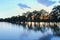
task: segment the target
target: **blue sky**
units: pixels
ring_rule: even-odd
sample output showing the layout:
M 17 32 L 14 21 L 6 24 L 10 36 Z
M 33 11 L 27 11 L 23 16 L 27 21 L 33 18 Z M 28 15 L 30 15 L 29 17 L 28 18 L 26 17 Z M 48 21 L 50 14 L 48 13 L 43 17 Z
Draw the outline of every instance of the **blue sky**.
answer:
M 55 5 L 59 5 L 60 3 L 59 4 L 60 1 L 58 0 L 0 0 L 0 18 L 5 18 L 18 15 L 23 15 L 21 14 L 28 11 L 39 10 L 44 9 L 50 12 L 53 6 L 54 8 Z

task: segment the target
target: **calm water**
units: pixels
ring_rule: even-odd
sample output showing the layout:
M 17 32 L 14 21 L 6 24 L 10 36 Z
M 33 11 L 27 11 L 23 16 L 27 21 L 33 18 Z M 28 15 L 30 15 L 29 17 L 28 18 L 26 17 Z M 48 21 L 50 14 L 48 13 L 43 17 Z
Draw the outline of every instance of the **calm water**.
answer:
M 25 25 L 21 24 L 21 25 L 18 25 L 18 24 L 11 24 L 12 23 L 0 22 L 0 40 L 60 40 L 60 36 L 56 36 L 56 35 L 54 35 L 54 33 L 55 31 L 54 31 L 55 28 L 52 27 L 50 28 L 50 27 L 48 27 L 48 25 L 47 25 L 47 27 L 45 26 L 47 24 L 45 23 L 45 25 L 42 25 L 44 23 L 38 24 L 38 25 L 34 25 L 34 22 L 32 26 L 30 23 L 24 24 Z M 58 26 L 60 25 L 58 24 Z M 57 30 L 58 30 L 58 27 Z M 36 23 L 37 24 L 37 23 Z M 47 23 L 48 24 L 48 23 Z M 52 23 L 51 23 L 52 24 Z M 41 26 L 41 27 L 40 27 Z

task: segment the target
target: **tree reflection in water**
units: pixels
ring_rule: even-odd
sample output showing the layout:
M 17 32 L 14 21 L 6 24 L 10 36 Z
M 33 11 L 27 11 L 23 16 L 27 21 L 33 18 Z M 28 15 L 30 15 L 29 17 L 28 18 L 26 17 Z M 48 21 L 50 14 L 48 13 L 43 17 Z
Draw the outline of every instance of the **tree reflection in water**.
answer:
M 20 24 L 21 25 L 25 28 L 28 28 L 29 30 L 40 31 L 43 33 L 49 30 L 50 28 L 53 32 L 53 35 L 58 36 L 60 36 L 60 29 L 58 25 L 57 24 L 59 23 L 53 22 L 28 22 Z

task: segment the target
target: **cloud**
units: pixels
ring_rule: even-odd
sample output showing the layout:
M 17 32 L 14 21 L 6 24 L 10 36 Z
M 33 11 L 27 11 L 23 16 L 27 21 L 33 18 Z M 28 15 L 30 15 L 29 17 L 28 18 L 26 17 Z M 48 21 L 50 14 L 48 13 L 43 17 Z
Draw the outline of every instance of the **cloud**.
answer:
M 59 2 L 60 4 L 60 1 Z
M 51 1 L 60 1 L 60 0 L 48 0 Z
M 50 6 L 55 3 L 55 1 L 45 0 L 37 0 L 37 2 L 42 4 L 46 6 Z
M 29 6 L 25 4 L 19 3 L 18 5 L 21 9 L 30 8 L 32 7 L 29 7 Z
M 40 40 L 52 40 L 50 39 L 54 36 L 50 34 L 48 34 L 44 36 L 39 39 Z

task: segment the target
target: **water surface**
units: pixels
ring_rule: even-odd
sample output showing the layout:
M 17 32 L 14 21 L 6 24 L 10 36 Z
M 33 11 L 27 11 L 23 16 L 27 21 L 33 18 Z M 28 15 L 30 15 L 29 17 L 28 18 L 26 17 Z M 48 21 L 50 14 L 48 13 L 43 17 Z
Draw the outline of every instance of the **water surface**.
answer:
M 4 22 L 0 22 L 0 40 L 60 40 L 60 36 L 57 35 L 57 36 L 53 34 L 57 32 L 56 31 L 58 30 L 58 28 L 56 29 L 52 27 L 49 27 L 49 25 L 46 25 L 46 22 L 45 25 L 41 25 L 45 23 L 42 23 L 42 22 L 38 24 L 39 23 L 35 23 L 39 25 L 35 25 L 33 22 L 32 24 L 30 23 L 18 25 L 19 24 L 15 24 Z M 57 25 L 59 26 L 59 22 Z M 47 24 L 48 24 L 48 23 L 47 22 Z M 55 24 L 56 24 L 56 23 L 55 22 Z M 59 31 L 60 31 L 60 30 L 59 29 Z

